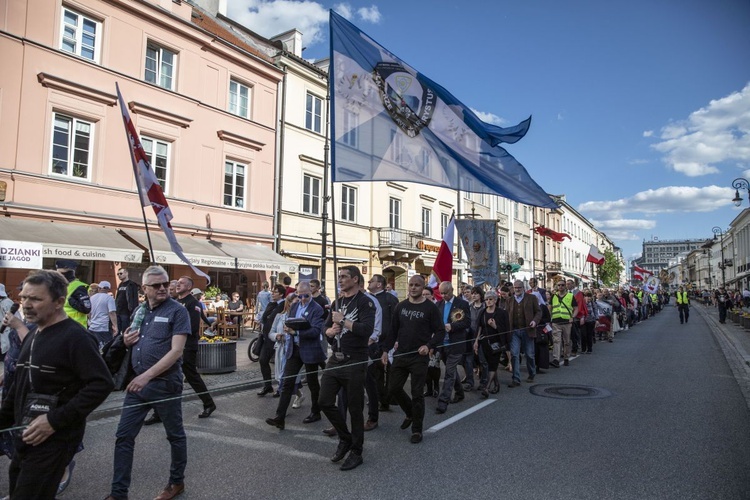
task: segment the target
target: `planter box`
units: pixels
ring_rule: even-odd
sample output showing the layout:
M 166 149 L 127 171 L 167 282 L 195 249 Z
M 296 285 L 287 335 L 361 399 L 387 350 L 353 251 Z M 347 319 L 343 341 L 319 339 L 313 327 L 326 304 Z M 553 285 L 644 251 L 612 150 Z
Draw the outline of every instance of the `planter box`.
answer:
M 198 372 L 202 374 L 211 374 L 228 373 L 236 371 L 236 341 L 230 341 L 224 342 L 208 343 L 202 342 L 198 344 L 197 367 Z

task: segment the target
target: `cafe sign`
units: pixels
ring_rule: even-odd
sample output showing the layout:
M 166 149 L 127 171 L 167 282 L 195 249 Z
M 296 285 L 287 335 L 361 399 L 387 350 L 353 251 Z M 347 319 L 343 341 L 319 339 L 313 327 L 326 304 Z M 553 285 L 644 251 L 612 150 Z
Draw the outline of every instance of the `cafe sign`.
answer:
M 38 243 L 3 240 L 0 240 L 0 268 L 42 269 L 43 249 L 42 244 Z

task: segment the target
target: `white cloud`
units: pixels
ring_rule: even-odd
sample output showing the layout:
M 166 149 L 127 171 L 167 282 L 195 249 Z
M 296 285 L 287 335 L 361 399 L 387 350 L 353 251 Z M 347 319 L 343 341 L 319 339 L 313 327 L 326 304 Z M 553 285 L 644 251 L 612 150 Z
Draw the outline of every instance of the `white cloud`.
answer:
M 373 5 L 368 8 L 365 7 L 358 9 L 357 13 L 362 20 L 370 23 L 377 24 L 381 21 L 382 17 L 377 6 Z
M 496 125 L 502 125 L 508 122 L 506 120 L 492 113 L 484 112 L 477 110 L 473 108 L 470 108 L 472 112 L 474 112 L 480 120 L 484 121 L 484 122 Z
M 229 17 L 262 36 L 271 37 L 295 28 L 302 33 L 305 46 L 310 46 L 325 40 L 329 14 L 328 8 L 318 2 L 310 0 L 229 0 L 227 4 Z M 360 8 L 355 12 L 349 3 L 340 3 L 333 6 L 335 11 L 350 21 L 358 20 L 371 23 L 378 23 L 382 20 L 382 16 L 377 6 L 373 5 L 368 8 Z
M 646 164 L 650 163 L 649 160 L 643 159 L 634 159 L 629 161 L 629 164 L 633 165 L 637 165 Z
M 557 119 L 558 121 L 562 121 L 564 120 L 564 116 L 562 112 L 560 112 L 559 114 L 558 112 Z
M 619 218 L 626 213 L 640 213 L 649 214 L 683 212 L 709 212 L 725 206 L 731 205 L 731 201 L 734 196 L 734 189 L 712 185 L 703 187 L 671 186 L 648 190 L 637 193 L 630 197 L 612 201 L 589 201 L 579 205 L 578 210 L 600 218 L 609 220 Z
M 717 100 L 713 100 L 706 106 L 694 112 L 685 120 L 668 124 L 660 130 L 660 142 L 651 146 L 656 150 L 664 154 L 663 160 L 671 169 L 689 176 L 699 176 L 719 172 L 718 164 L 728 162 L 746 165 L 750 162 L 750 83 L 740 91 Z
M 618 230 L 636 230 L 653 229 L 656 225 L 656 220 L 640 219 L 628 219 L 616 218 L 618 219 L 601 220 L 591 221 L 597 228 L 606 231 L 611 229 Z
M 643 132 L 643 137 L 649 137 L 653 136 L 654 132 L 652 130 L 648 130 Z

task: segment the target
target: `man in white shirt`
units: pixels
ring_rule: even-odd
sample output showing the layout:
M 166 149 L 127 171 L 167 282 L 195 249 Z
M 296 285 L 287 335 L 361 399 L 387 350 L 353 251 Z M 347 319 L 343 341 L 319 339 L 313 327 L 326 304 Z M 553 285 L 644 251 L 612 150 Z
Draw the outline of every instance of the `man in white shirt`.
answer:
M 94 337 L 100 349 L 105 344 L 115 336 L 118 332 L 118 325 L 115 300 L 110 293 L 111 291 L 111 284 L 107 281 L 101 281 L 99 284 L 99 291 L 91 297 L 91 312 L 89 313 L 88 330 Z

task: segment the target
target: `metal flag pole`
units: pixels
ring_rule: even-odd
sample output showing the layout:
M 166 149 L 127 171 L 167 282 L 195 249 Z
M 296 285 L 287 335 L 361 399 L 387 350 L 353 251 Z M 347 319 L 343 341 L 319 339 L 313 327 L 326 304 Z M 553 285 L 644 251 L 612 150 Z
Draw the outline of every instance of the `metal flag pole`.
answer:
M 130 143 L 130 139 L 128 139 L 128 149 L 131 159 L 132 168 L 135 176 L 136 184 L 139 196 L 139 203 L 141 207 L 142 215 L 149 248 L 150 260 L 150 264 L 155 264 L 155 257 L 147 221 L 147 218 L 145 214 L 145 208 L 142 201 L 144 196 L 139 178 L 137 163 L 135 158 L 133 149 L 134 145 Z M 118 97 L 120 100 L 121 109 L 125 109 L 125 104 L 119 89 L 119 85 L 116 81 L 116 86 Z M 123 120 L 125 116 L 123 112 Z M 127 123 L 126 125 L 126 131 L 127 133 Z M 126 134 L 126 138 L 130 137 Z
M 324 161 L 323 166 L 324 170 L 323 185 L 323 203 L 321 221 L 322 219 L 321 240 L 321 290 L 326 291 L 327 261 L 328 211 L 329 191 L 329 161 L 330 139 L 329 133 L 330 121 L 330 82 L 327 86 L 326 105 L 325 140 L 324 145 Z M 335 255 L 334 257 L 334 267 L 335 265 Z M 333 290 L 337 290 L 336 285 Z M 332 190 L 332 181 L 331 183 L 331 192 Z

